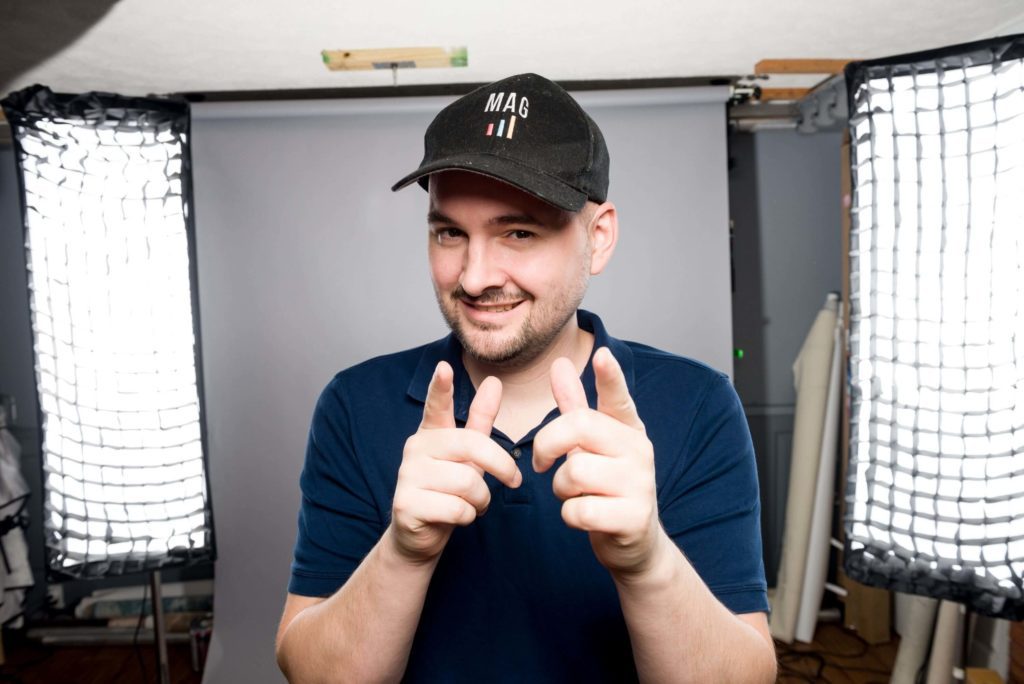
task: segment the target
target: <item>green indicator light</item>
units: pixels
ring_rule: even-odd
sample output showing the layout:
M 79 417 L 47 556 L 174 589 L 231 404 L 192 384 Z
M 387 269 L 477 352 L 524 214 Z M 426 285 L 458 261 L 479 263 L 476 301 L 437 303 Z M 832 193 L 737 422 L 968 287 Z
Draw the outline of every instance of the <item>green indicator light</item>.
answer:
M 743 359 L 745 353 L 743 349 L 738 348 L 734 350 L 734 354 L 737 359 Z

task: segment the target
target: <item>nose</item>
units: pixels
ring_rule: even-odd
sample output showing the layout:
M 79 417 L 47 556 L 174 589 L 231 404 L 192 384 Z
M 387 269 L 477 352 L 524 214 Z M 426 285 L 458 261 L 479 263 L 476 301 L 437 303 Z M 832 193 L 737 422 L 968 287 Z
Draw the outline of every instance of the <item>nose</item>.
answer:
M 496 255 L 489 248 L 486 242 L 482 240 L 470 240 L 465 254 L 460 284 L 465 292 L 470 296 L 477 297 L 488 289 L 501 288 L 505 285 L 506 276 L 496 259 Z

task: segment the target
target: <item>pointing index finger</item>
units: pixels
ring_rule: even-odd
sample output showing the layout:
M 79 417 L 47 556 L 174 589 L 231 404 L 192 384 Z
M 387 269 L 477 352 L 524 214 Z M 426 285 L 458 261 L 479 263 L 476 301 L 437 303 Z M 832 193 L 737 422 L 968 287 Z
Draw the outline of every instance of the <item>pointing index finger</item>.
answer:
M 475 396 L 469 408 L 465 428 L 490 437 L 495 419 L 500 408 L 502 393 L 502 385 L 500 380 L 493 376 L 488 376 L 480 383 Z M 482 468 L 477 464 L 472 466 L 482 472 Z
M 565 420 L 565 416 L 575 411 L 589 408 L 585 390 L 575 366 L 569 358 L 559 357 L 553 361 L 550 370 L 550 382 L 553 395 L 562 417 L 555 420 Z M 549 462 L 539 457 L 535 447 L 532 463 L 535 471 L 543 472 L 549 468 L 554 459 Z M 546 427 L 538 435 L 545 433 Z
M 618 362 L 607 347 L 602 347 L 594 353 L 593 362 L 595 374 L 595 380 L 598 397 L 598 411 L 612 417 L 633 428 L 643 431 L 645 427 L 637 411 L 635 403 L 629 391 L 624 374 Z
M 420 429 L 452 428 L 456 427 L 454 415 L 454 386 L 453 382 L 454 374 L 450 365 L 444 361 L 440 361 L 437 365 L 428 387 Z
M 550 371 L 550 380 L 553 394 L 560 412 L 566 414 L 574 410 L 588 408 L 586 394 L 579 376 L 574 365 L 568 358 L 560 357 L 552 363 Z
M 500 407 L 502 392 L 502 385 L 500 380 L 493 376 L 488 376 L 480 383 L 475 396 L 470 406 L 465 427 L 489 436 Z

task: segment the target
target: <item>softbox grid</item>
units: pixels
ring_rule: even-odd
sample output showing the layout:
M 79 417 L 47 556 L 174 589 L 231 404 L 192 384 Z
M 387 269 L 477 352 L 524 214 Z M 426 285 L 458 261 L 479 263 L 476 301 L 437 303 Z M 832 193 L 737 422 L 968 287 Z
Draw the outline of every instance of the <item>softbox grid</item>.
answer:
M 9 95 L 2 103 L 11 126 L 20 173 L 43 453 L 44 525 L 48 570 L 52 579 L 116 575 L 213 559 L 212 515 L 205 464 L 194 289 L 188 108 L 186 103 L 94 93 L 76 96 L 55 94 L 39 85 Z
M 853 193 L 851 240 L 851 455 L 848 469 L 845 568 L 851 578 L 871 585 L 962 602 L 984 615 L 1021 619 L 1024 613 L 1024 239 L 1024 37 L 1019 36 L 848 66 Z

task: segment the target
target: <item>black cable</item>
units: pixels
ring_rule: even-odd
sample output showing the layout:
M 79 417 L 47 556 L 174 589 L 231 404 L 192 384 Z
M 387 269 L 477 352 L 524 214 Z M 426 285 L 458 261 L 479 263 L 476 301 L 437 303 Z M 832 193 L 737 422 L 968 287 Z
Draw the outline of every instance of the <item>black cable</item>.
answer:
M 133 645 L 142 675 L 142 682 L 148 681 L 147 673 L 138 640 L 139 632 L 144 620 L 149 586 L 148 583 L 144 585 L 144 591 L 139 613 L 139 616 L 133 637 Z
M 815 651 L 823 656 L 841 658 L 860 658 L 867 654 L 871 647 L 859 634 L 844 627 L 840 627 L 841 632 L 846 636 L 850 637 L 859 642 L 861 649 L 856 652 L 852 652 L 848 653 L 835 651 L 821 650 Z
M 776 642 L 776 649 L 779 654 L 777 657 L 779 677 L 794 677 L 813 684 L 823 681 L 822 672 L 826 664 L 825 658 L 813 651 L 797 651 L 792 649 L 784 643 Z M 810 660 L 814 662 L 815 668 L 813 673 L 809 674 L 788 664 L 789 661 L 799 661 Z

